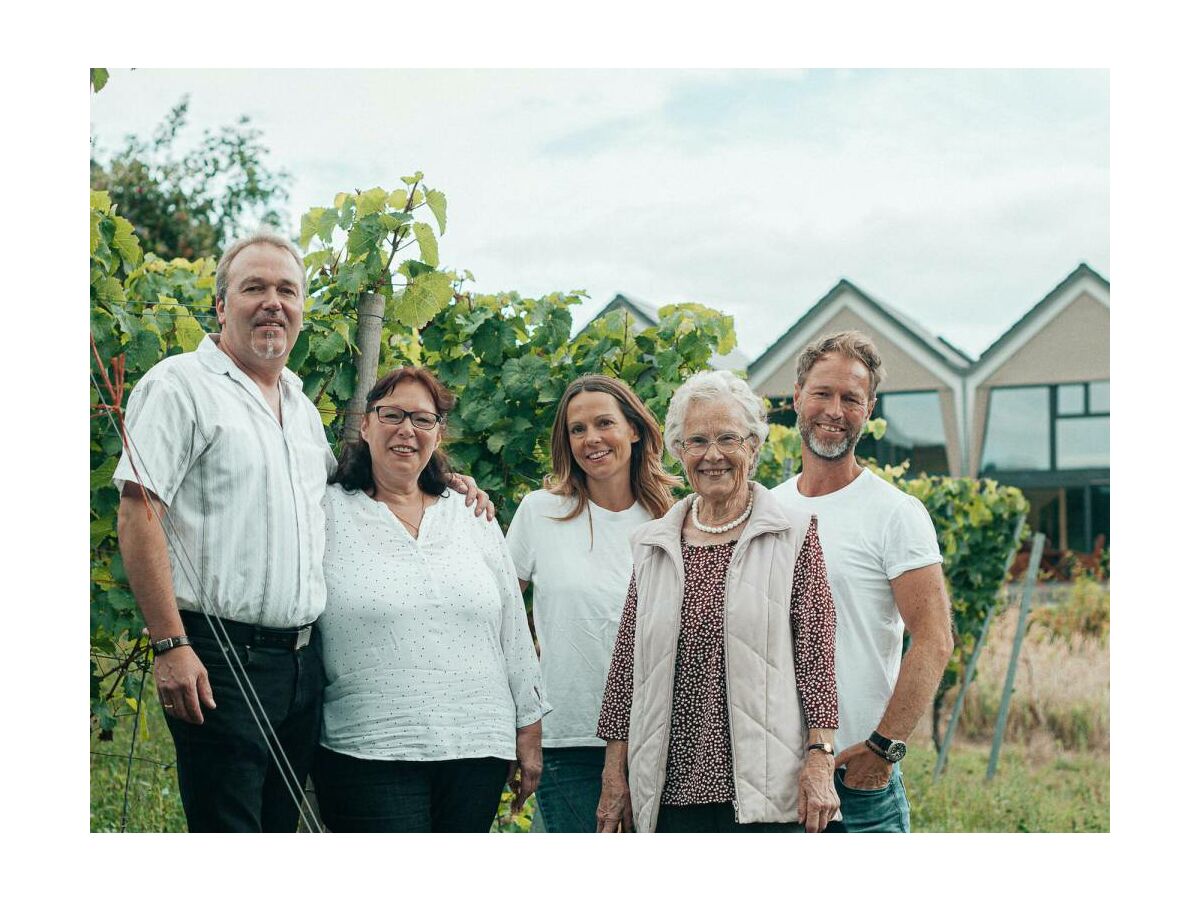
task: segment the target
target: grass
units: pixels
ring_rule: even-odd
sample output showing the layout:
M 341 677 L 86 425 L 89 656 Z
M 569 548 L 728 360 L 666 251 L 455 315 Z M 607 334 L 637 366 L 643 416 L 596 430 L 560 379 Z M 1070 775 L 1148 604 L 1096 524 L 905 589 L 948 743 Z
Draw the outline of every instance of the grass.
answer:
M 1107 641 L 1100 636 L 1057 635 L 1035 624 L 1025 639 L 998 772 L 991 783 L 984 780 L 998 704 L 1010 653 L 1017 614 L 1015 607 L 996 619 L 980 660 L 976 680 L 968 693 L 946 771 L 935 785 L 930 778 L 935 758 L 928 717 L 918 727 L 903 768 L 912 812 L 912 830 L 926 832 L 1109 831 L 1109 666 Z M 176 787 L 173 745 L 153 690 L 147 690 L 129 781 L 129 802 L 125 831 L 184 831 L 185 822 Z M 126 781 L 126 768 L 135 716 L 122 716 L 110 742 L 92 738 L 91 777 L 91 830 L 120 831 Z M 530 806 L 518 818 L 506 817 L 494 824 L 493 831 L 527 831 Z M 954 694 L 944 704 L 948 719 Z
M 931 777 L 936 754 L 931 741 L 911 747 L 902 768 L 911 809 L 911 824 L 914 832 L 1107 832 L 1109 828 L 1109 762 L 1107 753 L 1062 753 L 1046 757 L 1019 744 L 1004 745 L 994 780 L 984 780 L 991 747 L 955 741 L 946 770 L 935 785 Z
M 917 738 L 903 767 L 915 831 L 933 832 L 992 831 L 1107 831 L 1109 827 L 1109 774 L 1107 753 L 1047 752 L 1019 743 L 1005 744 L 996 778 L 990 784 L 984 780 L 989 747 L 956 739 L 947 769 L 937 784 L 930 784 L 935 754 L 930 740 Z M 146 735 L 139 734 L 135 751 L 139 758 L 163 761 L 162 765 L 140 760 L 133 761 L 126 831 L 184 831 L 185 824 L 173 770 L 173 747 L 155 698 L 147 701 Z M 117 756 L 91 756 L 91 826 L 93 831 L 120 831 L 126 764 L 134 716 L 123 717 L 111 742 L 92 741 L 93 751 Z M 529 827 L 525 821 L 504 823 L 493 830 L 514 831 Z
M 178 832 L 187 830 L 174 770 L 174 747 L 161 710 L 151 688 L 146 689 L 147 696 L 134 749 L 135 758 L 129 771 L 128 809 L 125 830 L 136 832 Z M 135 719 L 132 713 L 121 717 L 110 741 L 99 741 L 94 733 L 91 740 L 91 830 L 95 832 L 121 831 L 122 812 L 125 804 L 126 773 Z

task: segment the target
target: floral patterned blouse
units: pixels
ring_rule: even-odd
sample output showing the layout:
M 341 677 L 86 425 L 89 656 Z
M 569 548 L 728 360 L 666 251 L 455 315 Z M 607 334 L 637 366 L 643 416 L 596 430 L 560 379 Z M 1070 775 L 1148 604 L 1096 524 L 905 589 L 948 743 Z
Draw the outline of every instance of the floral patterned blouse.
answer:
M 694 546 L 683 543 L 684 585 L 674 682 L 667 769 L 661 802 L 669 806 L 733 801 L 734 787 L 724 657 L 724 600 L 726 576 L 736 541 L 718 545 Z M 797 686 L 809 728 L 836 728 L 839 722 L 834 660 L 836 616 L 814 518 L 810 525 L 794 570 L 790 614 L 794 637 L 794 655 Z M 632 578 L 620 623 L 596 735 L 607 740 L 627 740 L 633 689 L 634 638 L 636 627 L 637 587 Z

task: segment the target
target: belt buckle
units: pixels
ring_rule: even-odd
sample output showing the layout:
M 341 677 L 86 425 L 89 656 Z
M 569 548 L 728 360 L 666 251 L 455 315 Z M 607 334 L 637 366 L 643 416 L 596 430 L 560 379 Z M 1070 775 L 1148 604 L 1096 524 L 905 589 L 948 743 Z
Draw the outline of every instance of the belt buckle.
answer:
M 304 648 L 310 643 L 313 625 L 304 626 L 304 627 L 297 632 L 293 650 L 299 650 Z

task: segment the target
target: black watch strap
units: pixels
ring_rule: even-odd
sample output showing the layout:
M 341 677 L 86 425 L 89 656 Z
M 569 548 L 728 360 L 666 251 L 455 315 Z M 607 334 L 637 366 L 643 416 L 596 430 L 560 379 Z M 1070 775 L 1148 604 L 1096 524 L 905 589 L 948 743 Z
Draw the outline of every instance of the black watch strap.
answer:
M 152 648 L 156 655 L 160 655 L 173 649 L 180 646 L 190 646 L 191 642 L 188 635 L 184 634 L 163 639 L 152 644 Z
M 832 756 L 834 753 L 833 744 L 826 742 L 810 743 L 805 749 L 806 753 L 815 750 L 819 750 Z
M 873 731 L 865 741 L 866 746 L 879 756 L 890 763 L 895 763 L 905 755 L 906 745 L 902 742 L 889 739 L 883 736 L 877 731 Z

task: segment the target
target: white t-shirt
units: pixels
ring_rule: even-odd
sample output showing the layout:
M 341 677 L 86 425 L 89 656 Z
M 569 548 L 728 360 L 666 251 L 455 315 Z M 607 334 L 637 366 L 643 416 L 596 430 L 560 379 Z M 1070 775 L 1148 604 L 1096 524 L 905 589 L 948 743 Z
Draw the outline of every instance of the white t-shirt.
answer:
M 827 495 L 807 498 L 797 490 L 798 475 L 771 490 L 797 527 L 816 515 L 819 535 L 837 613 L 836 640 L 836 670 L 839 699 L 839 725 L 834 740 L 836 752 L 866 739 L 876 728 L 891 697 L 899 673 L 904 626 L 893 597 L 890 581 L 903 573 L 942 561 L 935 530 L 924 504 L 865 469 L 848 486 Z
M 632 572 L 631 532 L 653 517 L 640 503 L 616 513 L 589 502 L 589 508 L 570 521 L 554 520 L 574 509 L 576 500 L 537 490 L 524 497 L 508 530 L 507 540 L 519 579 L 533 582 L 533 616 L 541 654 L 541 668 L 548 699 L 555 710 L 543 720 L 543 747 L 603 746 L 605 742 L 596 736 L 600 707 L 621 614 Z
M 499 525 L 477 516 L 454 494 L 427 508 L 416 540 L 386 506 L 364 494 L 329 485 L 325 496 L 327 606 L 320 620 L 326 676 L 321 744 L 335 751 L 363 759 L 429 761 L 492 756 L 515 759 L 515 729 L 536 721 L 549 711 L 515 573 Z

